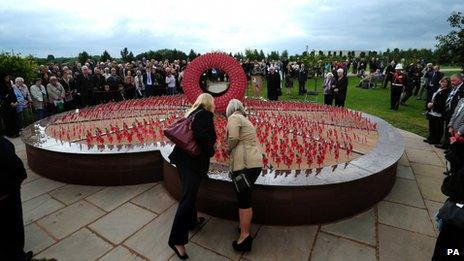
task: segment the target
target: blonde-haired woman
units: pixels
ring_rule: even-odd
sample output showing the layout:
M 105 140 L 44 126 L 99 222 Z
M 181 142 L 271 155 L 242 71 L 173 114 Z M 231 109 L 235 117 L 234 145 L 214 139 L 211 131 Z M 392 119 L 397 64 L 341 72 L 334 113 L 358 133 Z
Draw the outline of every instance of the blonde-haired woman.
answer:
M 242 180 L 245 178 L 248 185 L 244 186 L 234 186 L 237 195 L 239 211 L 239 216 L 240 236 L 238 240 L 233 242 L 233 248 L 237 251 L 250 251 L 253 239 L 250 234 L 250 229 L 252 217 L 251 195 L 253 186 L 261 171 L 263 166 L 262 159 L 262 154 L 258 146 L 256 130 L 252 123 L 247 119 L 247 115 L 243 105 L 239 100 L 231 99 L 226 110 L 226 115 L 228 119 L 227 128 L 227 135 L 230 155 L 231 171 L 232 169 L 231 178 L 234 179 L 241 178 Z
M 195 140 L 201 151 L 201 154 L 197 156 L 192 156 L 177 146 L 175 146 L 173 151 L 169 157 L 171 163 L 176 165 L 180 175 L 182 186 L 182 194 L 174 220 L 171 231 L 168 243 L 179 258 L 184 259 L 188 258 L 185 247 L 188 242 L 188 238 L 189 230 L 192 230 L 201 225 L 205 219 L 197 216 L 196 199 L 200 184 L 203 178 L 206 177 L 210 163 L 210 158 L 215 154 L 214 147 L 216 139 L 216 134 L 213 120 L 214 114 L 214 98 L 209 94 L 203 92 L 197 99 L 191 108 L 186 112 L 185 117 L 193 117 L 192 128 Z

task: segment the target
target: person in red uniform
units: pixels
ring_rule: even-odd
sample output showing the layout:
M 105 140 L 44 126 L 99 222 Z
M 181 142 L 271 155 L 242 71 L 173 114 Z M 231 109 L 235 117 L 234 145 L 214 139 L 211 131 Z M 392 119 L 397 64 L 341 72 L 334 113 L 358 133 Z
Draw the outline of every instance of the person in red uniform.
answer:
M 391 110 L 393 110 L 397 111 L 399 108 L 401 95 L 404 89 L 406 82 L 406 76 L 403 72 L 403 66 L 401 63 L 396 65 L 395 69 L 395 73 L 393 75 L 391 85 Z

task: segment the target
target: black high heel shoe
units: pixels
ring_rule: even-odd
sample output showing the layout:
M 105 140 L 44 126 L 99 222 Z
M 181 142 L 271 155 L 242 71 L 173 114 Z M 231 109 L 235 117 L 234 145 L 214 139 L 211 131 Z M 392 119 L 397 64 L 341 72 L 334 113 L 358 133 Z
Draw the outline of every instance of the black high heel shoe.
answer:
M 242 252 L 247 252 L 251 251 L 253 239 L 251 235 L 248 236 L 248 237 L 244 239 L 241 243 L 236 242 L 238 241 L 233 241 L 232 245 L 234 249 L 234 250 Z
M 181 255 L 179 251 L 175 246 L 175 245 L 168 244 L 170 248 L 174 251 L 179 258 L 183 260 L 188 259 L 189 257 L 186 252 L 184 255 Z

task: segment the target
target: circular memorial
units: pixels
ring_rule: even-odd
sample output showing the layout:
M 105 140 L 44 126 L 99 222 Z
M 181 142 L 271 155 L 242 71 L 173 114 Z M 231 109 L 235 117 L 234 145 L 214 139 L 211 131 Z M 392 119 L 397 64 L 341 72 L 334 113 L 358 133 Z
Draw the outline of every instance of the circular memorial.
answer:
M 215 98 L 218 108 L 224 108 L 232 97 L 241 99 L 249 111 L 249 119 L 256 127 L 258 140 L 264 155 L 264 170 L 257 180 L 253 196 L 254 222 L 265 224 L 294 225 L 329 222 L 356 214 L 370 207 L 388 194 L 395 181 L 397 164 L 404 151 L 403 140 L 399 133 L 386 122 L 376 117 L 347 109 L 303 102 L 271 102 L 263 100 L 243 98 L 244 90 L 235 91 L 242 76 L 234 76 L 235 65 L 193 61 L 185 73 L 191 84 L 184 83 L 185 96 L 165 96 L 103 104 L 79 110 L 58 114 L 32 124 L 21 133 L 26 146 L 29 167 L 42 176 L 68 183 L 92 185 L 129 185 L 163 180 L 164 186 L 174 198 L 179 199 L 181 184 L 175 165 L 170 164 L 168 157 L 174 146 L 163 136 L 163 129 L 183 116 L 186 109 L 191 106 L 193 93 L 199 94 L 198 85 L 200 74 L 212 68 L 216 68 L 226 73 L 229 79 L 227 91 Z M 223 114 L 215 113 L 215 125 L 218 138 L 208 177 L 202 184 L 198 198 L 198 207 L 200 211 L 222 218 L 237 219 L 236 196 L 228 175 L 229 158 L 227 153 L 226 128 L 227 120 Z M 223 57 L 223 54 L 212 53 L 210 57 Z M 198 75 L 192 72 L 193 68 L 198 68 Z

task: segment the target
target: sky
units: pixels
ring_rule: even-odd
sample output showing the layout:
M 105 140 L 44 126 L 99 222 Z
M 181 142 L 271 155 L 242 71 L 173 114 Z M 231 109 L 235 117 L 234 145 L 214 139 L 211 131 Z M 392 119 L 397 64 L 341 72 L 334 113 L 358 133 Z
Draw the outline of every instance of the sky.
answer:
M 82 0 L 74 1 L 52 0 L 0 0 L 0 51 L 45 57 L 49 54 L 59 57 L 75 56 L 84 50 L 93 55 L 100 55 L 105 49 L 114 57 L 120 57 L 119 51 L 126 47 L 135 54 L 150 50 L 173 48 L 187 52 L 191 49 L 201 53 L 212 51 L 243 52 L 246 48 L 261 49 L 266 53 L 275 50 L 279 51 L 288 50 L 290 54 L 303 52 L 308 45 L 309 50 L 382 50 L 397 48 L 434 48 L 436 43 L 435 36 L 448 33 L 450 29 L 447 19 L 453 10 L 464 12 L 464 0 L 369 0 L 363 1 L 333 0 L 235 0 L 231 1 L 191 0 Z

